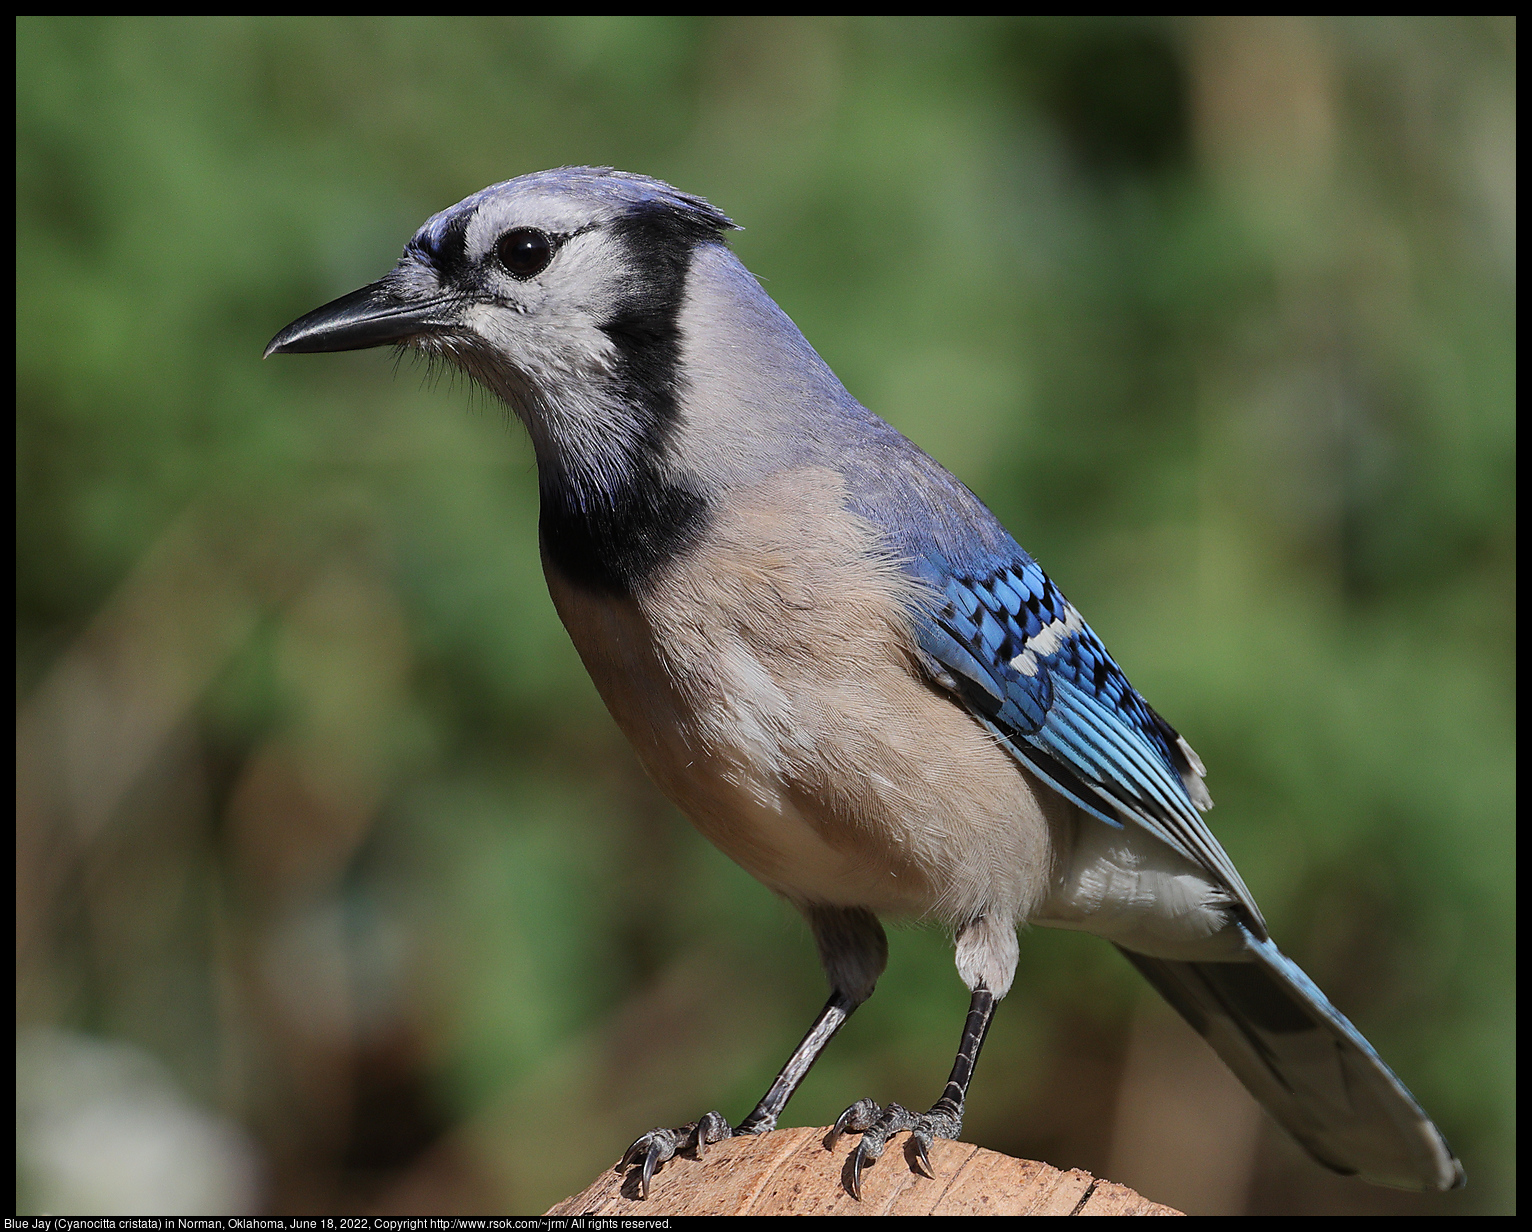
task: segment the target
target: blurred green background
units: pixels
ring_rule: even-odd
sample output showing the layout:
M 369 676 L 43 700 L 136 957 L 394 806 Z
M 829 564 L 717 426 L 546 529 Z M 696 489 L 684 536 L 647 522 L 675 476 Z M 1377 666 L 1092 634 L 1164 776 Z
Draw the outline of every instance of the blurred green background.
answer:
M 1467 1166 L 1467 1191 L 1422 1199 L 1328 1176 L 1272 1127 L 1111 948 L 1089 937 L 1033 930 L 978 1071 L 965 1135 L 989 1148 L 1099 1172 L 1194 1213 L 1505 1213 L 1514 1209 L 1514 569 L 1515 19 L 1467 19 L 22 19 L 18 21 L 18 1174 L 21 1212 L 535 1213 L 585 1185 L 644 1128 L 750 1108 L 824 997 L 812 943 L 797 916 L 706 844 L 650 785 L 600 704 L 550 606 L 537 562 L 535 477 L 528 442 L 484 394 L 378 352 L 259 361 L 277 328 L 387 270 L 421 220 L 486 184 L 560 163 L 615 164 L 705 195 L 746 228 L 732 243 L 855 394 L 943 461 L 982 496 L 1086 614 L 1133 680 L 1207 761 L 1216 828 L 1289 951 L 1368 1035 L 1440 1123 Z M 787 1124 L 824 1124 L 862 1094 L 924 1107 L 940 1092 L 967 1003 L 943 935 L 903 928 L 878 994 L 849 1024 L 788 1109 Z

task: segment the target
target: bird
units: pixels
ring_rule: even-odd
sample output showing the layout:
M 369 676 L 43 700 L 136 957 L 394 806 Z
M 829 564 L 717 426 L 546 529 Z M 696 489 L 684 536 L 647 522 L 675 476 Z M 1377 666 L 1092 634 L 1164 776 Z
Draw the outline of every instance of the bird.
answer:
M 931 1142 L 958 1138 L 973 1070 L 998 1002 L 1011 990 L 1024 924 L 1087 931 L 1110 941 L 1205 1039 L 1268 1113 L 1324 1167 L 1383 1186 L 1432 1192 L 1464 1185 L 1465 1173 L 1440 1131 L 1363 1036 L 1274 942 L 1251 892 L 1201 815 L 1212 805 L 1199 756 L 1136 690 L 1075 607 L 981 501 L 939 463 L 854 398 L 728 244 L 734 222 L 706 200 L 654 178 L 604 167 L 567 166 L 497 182 L 427 219 L 383 278 L 301 316 L 270 340 L 265 356 L 393 346 L 453 365 L 507 405 L 526 427 L 537 460 L 540 552 L 550 596 L 598 692 L 654 782 L 707 839 L 805 916 L 830 988 L 828 1000 L 762 1099 L 737 1126 L 718 1112 L 638 1137 L 616 1165 L 647 1199 L 657 1171 L 676 1155 L 774 1128 L 794 1090 L 849 1015 L 871 995 L 889 957 L 883 920 L 929 921 L 949 928 L 970 1005 L 947 1086 L 929 1111 L 861 1098 L 840 1114 L 825 1142 L 859 1133 L 844 1179 L 854 1198 L 893 1135 L 911 1133 L 911 1167 L 932 1177 Z

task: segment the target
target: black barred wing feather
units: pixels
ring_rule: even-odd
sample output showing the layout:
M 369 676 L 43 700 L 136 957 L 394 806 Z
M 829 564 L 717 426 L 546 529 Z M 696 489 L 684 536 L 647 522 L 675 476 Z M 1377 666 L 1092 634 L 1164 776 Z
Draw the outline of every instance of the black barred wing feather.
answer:
M 938 682 L 956 693 L 1019 762 L 1083 809 L 1110 825 L 1140 824 L 1185 857 L 1208 869 L 1247 911 L 1253 927 L 1264 937 L 1264 921 L 1236 869 L 1199 814 L 1212 803 L 1202 782 L 1203 768 L 1188 744 L 1139 695 L 1078 612 L 1037 565 L 1024 555 L 979 575 L 939 567 L 944 602 L 919 618 L 918 638 Z

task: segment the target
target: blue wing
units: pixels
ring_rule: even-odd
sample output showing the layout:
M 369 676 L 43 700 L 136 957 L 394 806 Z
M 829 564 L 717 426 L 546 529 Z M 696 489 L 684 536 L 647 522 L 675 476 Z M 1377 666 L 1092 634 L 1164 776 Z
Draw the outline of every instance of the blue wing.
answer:
M 1076 804 L 1109 825 L 1139 824 L 1214 876 L 1242 907 L 1254 932 L 1264 940 L 1265 922 L 1234 866 L 1199 814 L 1212 803 L 1202 783 L 1202 766 L 1190 748 L 1138 694 L 1074 607 L 972 492 L 891 427 L 848 398 L 837 464 L 847 481 L 848 507 L 883 531 L 889 554 L 936 594 L 910 612 L 931 679 L 954 692 L 1020 763 Z
M 917 636 L 935 680 L 955 692 L 1019 762 L 1080 807 L 1110 825 L 1140 824 L 1181 854 L 1208 869 L 1247 911 L 1252 926 L 1264 937 L 1264 921 L 1236 869 L 1199 814 L 1211 805 L 1195 753 L 1134 689 L 1093 631 L 1036 563 L 1017 547 L 1011 560 L 989 564 L 981 573 L 963 570 L 927 555 L 916 570 L 942 591 L 938 607 L 917 615 Z

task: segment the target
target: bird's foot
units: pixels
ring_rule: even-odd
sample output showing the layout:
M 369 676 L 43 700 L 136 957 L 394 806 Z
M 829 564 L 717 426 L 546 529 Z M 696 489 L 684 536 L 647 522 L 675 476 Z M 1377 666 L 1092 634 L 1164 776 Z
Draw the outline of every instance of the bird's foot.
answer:
M 893 1102 L 881 1110 L 871 1098 L 863 1098 L 846 1109 L 836 1121 L 825 1141 L 827 1149 L 832 1148 L 843 1133 L 858 1132 L 862 1134 L 861 1141 L 847 1160 L 845 1179 L 849 1193 L 859 1201 L 861 1197 L 861 1171 L 880 1158 L 890 1137 L 908 1129 L 911 1134 L 908 1152 L 912 1167 L 926 1177 L 935 1179 L 929 1156 L 929 1149 L 933 1138 L 958 1139 L 962 1125 L 962 1111 L 943 1099 L 927 1113 L 914 1113 Z
M 700 1160 L 707 1146 L 726 1140 L 736 1134 L 719 1111 L 711 1111 L 697 1121 L 673 1129 L 659 1128 L 652 1130 L 635 1140 L 613 1170 L 622 1173 L 631 1166 L 636 1166 L 638 1173 L 639 1199 L 647 1199 L 652 1177 L 658 1166 L 684 1150 L 692 1150 Z M 742 1126 L 739 1133 L 753 1132 Z

